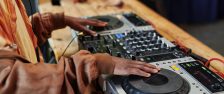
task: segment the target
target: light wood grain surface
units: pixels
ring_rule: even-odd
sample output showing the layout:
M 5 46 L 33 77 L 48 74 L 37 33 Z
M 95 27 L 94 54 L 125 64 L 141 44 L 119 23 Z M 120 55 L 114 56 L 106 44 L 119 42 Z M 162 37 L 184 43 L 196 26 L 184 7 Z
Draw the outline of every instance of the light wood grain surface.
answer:
M 70 0 L 62 0 L 61 4 L 61 8 L 60 6 L 53 6 L 49 3 L 41 3 L 40 7 L 40 11 L 43 12 L 63 12 L 67 15 L 68 15 L 76 17 L 91 16 L 98 15 L 102 15 L 114 13 L 129 12 L 134 12 L 138 14 L 140 16 L 154 24 L 157 31 L 166 38 L 171 41 L 177 40 L 183 44 L 187 47 L 191 48 L 195 53 L 204 57 L 208 59 L 216 57 L 217 58 L 224 59 L 223 56 L 222 56 L 196 39 L 182 29 L 178 27 L 177 26 L 166 19 L 162 17 L 152 10 L 141 3 L 137 0 L 123 0 L 125 5 L 121 8 L 117 8 L 119 7 L 112 6 L 105 0 L 89 0 L 88 2 L 84 3 L 79 3 L 75 4 Z M 72 38 L 68 28 L 59 30 L 53 32 L 52 37 L 50 40 L 53 47 L 58 56 L 60 56 L 63 51 Z M 224 64 L 219 62 L 212 62 L 210 68 L 213 68 L 218 70 L 224 73 Z M 77 42 L 74 42 L 69 48 L 67 52 L 66 50 L 66 55 L 70 55 L 76 52 L 77 50 Z

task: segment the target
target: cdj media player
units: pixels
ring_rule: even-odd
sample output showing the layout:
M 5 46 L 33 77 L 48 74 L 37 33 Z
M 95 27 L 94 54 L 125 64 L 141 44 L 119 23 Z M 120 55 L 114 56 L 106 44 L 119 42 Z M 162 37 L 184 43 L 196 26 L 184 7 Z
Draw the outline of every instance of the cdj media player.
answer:
M 109 53 L 110 55 L 124 58 L 129 59 L 143 61 L 157 66 L 161 68 L 161 69 L 157 74 L 153 74 L 149 77 L 132 76 L 108 76 L 105 80 L 105 84 L 104 89 L 106 94 L 224 94 L 224 80 L 220 77 L 214 73 L 202 64 L 186 54 L 180 50 L 177 46 L 173 44 L 158 33 L 153 27 L 140 17 L 133 13 L 124 13 L 122 14 L 115 14 L 98 16 L 90 17 L 85 17 L 88 19 L 96 19 L 108 22 L 108 25 L 105 27 L 100 27 L 88 26 L 88 28 L 92 30 L 97 31 L 98 35 L 97 37 L 86 35 L 78 35 L 79 45 L 80 49 L 88 50 L 93 53 Z M 72 30 L 72 34 L 77 31 Z

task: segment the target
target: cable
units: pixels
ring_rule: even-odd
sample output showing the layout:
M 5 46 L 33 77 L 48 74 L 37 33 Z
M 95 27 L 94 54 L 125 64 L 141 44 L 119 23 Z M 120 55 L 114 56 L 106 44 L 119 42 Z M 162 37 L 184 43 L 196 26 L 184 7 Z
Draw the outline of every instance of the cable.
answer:
M 66 47 L 63 52 L 60 58 L 59 57 L 59 61 L 63 55 L 64 56 L 65 53 L 71 44 L 74 40 L 76 37 L 77 39 L 77 33 L 76 36 L 72 38 L 72 39 Z
M 218 61 L 223 63 L 224 65 L 224 61 L 218 58 L 212 58 L 208 60 L 205 64 L 206 67 L 210 67 L 209 66 L 212 61 Z M 224 73 L 221 72 L 216 70 L 213 70 L 213 72 L 214 72 L 223 78 L 224 78 Z
M 224 65 L 224 61 L 218 58 L 212 58 L 208 60 L 205 64 L 205 66 L 209 67 L 210 63 L 213 61 L 218 61 L 223 63 Z

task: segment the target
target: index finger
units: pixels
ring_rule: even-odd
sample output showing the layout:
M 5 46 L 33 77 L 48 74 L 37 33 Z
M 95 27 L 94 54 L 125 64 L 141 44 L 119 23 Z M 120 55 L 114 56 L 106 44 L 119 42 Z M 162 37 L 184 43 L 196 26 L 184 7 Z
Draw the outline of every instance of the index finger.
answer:
M 137 61 L 131 61 L 137 64 L 143 65 L 147 67 L 152 68 L 159 70 L 160 70 L 160 68 L 156 66 L 145 62 Z
M 96 26 L 103 27 L 107 25 L 107 22 L 99 21 L 101 20 L 91 19 L 83 19 L 82 25 L 83 23 L 83 25 L 87 25 Z

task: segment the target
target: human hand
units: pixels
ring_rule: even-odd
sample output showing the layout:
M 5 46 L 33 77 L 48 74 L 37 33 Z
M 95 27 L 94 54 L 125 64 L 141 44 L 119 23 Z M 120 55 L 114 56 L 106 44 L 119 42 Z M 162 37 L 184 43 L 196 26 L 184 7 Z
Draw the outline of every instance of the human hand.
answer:
M 153 65 L 143 62 L 130 60 L 122 58 L 118 58 L 118 57 L 111 56 L 108 54 L 95 54 L 97 63 L 97 66 L 99 70 L 99 72 L 106 74 L 124 75 L 137 75 L 147 77 L 151 76 L 151 73 L 156 73 L 161 69 Z
M 116 63 L 115 65 L 114 72 L 112 72 L 116 75 L 135 75 L 147 77 L 151 76 L 152 73 L 156 73 L 161 69 L 151 64 L 145 63 L 147 62 L 135 61 L 126 59 L 115 57 L 113 57 L 113 61 L 117 62 Z
M 85 25 L 97 26 L 102 27 L 106 26 L 108 24 L 105 22 L 103 22 L 99 20 L 95 20 L 85 19 L 68 16 L 65 16 L 65 24 L 78 31 L 82 31 L 82 32 L 95 36 L 98 34 L 94 31 L 90 30 L 85 27 Z

